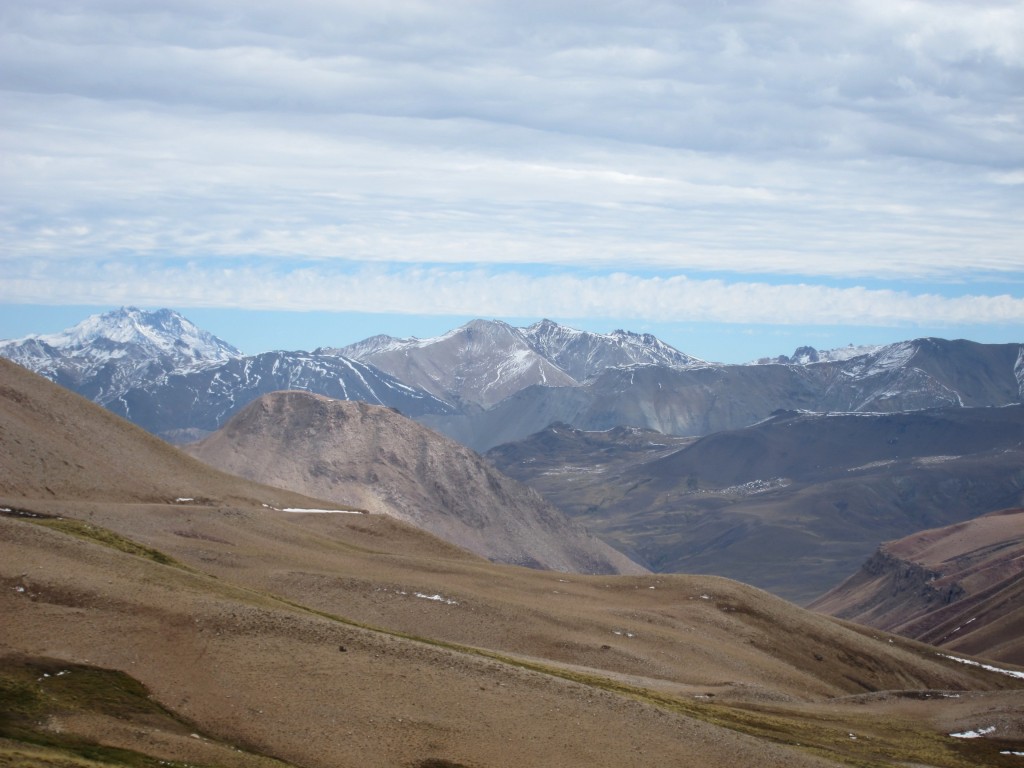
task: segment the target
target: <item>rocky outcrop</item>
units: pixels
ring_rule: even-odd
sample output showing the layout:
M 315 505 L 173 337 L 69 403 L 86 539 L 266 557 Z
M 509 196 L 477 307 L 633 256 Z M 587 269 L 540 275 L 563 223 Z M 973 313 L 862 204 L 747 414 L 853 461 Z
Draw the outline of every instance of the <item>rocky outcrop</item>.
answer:
M 809 606 L 826 613 L 944 647 L 1015 663 L 1024 662 L 1024 650 L 1019 641 L 1024 619 L 1024 509 L 1013 508 L 944 528 L 928 530 L 884 545 L 854 575 Z

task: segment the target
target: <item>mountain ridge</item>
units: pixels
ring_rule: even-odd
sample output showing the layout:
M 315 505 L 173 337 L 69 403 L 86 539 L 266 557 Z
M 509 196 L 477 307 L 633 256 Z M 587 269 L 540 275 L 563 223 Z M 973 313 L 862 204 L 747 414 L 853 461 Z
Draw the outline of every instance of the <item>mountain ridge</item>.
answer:
M 618 330 L 606 335 L 574 330 L 545 319 L 523 329 L 498 321 L 478 319 L 431 339 L 375 336 L 345 347 L 237 357 L 233 348 L 186 362 L 159 356 L 156 350 L 137 343 L 127 363 L 105 353 L 103 369 L 87 368 L 70 359 L 60 371 L 52 349 L 39 339 L 0 343 L 2 353 L 174 441 L 193 438 L 216 429 L 239 407 L 272 388 L 300 388 L 328 396 L 388 404 L 478 451 L 524 438 L 556 421 L 589 431 L 629 425 L 679 435 L 697 435 L 754 424 L 779 409 L 819 411 L 896 412 L 948 405 L 963 406 L 1001 405 L 1021 401 L 1024 390 L 1024 345 L 923 338 L 876 347 L 823 351 L 799 347 L 792 359 L 737 365 L 710 364 L 681 352 L 651 335 Z M 184 317 L 161 309 L 184 326 Z
M 158 380 L 175 373 L 186 373 L 220 365 L 242 356 L 236 348 L 197 326 L 173 310 L 144 311 L 133 307 L 124 307 L 106 313 L 91 316 L 59 334 L 31 335 L 19 340 L 0 341 L 0 355 L 78 392 L 106 406 L 132 388 Z
M 951 524 L 1024 501 L 1024 405 L 995 408 L 950 408 L 891 414 L 825 414 L 781 412 L 753 426 L 712 433 L 674 448 L 649 439 L 650 447 L 615 460 L 613 449 L 581 432 L 549 427 L 523 442 L 497 446 L 486 454 L 503 472 L 534 487 L 559 508 L 655 572 L 715 572 L 769 590 L 800 603 L 810 602 L 858 568 L 882 540 L 902 537 L 923 529 Z

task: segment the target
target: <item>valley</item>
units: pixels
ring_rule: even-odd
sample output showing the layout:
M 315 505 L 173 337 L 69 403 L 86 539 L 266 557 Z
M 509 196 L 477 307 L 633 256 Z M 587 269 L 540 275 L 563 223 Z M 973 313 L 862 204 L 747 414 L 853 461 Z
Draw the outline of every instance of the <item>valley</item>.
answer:
M 859 568 L 881 542 L 1024 503 L 1024 407 L 935 409 L 899 414 L 819 414 L 784 412 L 744 429 L 719 432 L 662 449 L 663 439 L 650 435 L 646 452 L 603 446 L 610 433 L 592 433 L 556 425 L 524 441 L 497 447 L 486 455 L 504 472 L 536 488 L 555 505 L 655 572 L 717 573 L 755 585 L 800 603 L 809 602 Z M 604 462 L 616 450 L 636 458 L 628 464 Z M 581 465 L 601 470 L 581 473 Z

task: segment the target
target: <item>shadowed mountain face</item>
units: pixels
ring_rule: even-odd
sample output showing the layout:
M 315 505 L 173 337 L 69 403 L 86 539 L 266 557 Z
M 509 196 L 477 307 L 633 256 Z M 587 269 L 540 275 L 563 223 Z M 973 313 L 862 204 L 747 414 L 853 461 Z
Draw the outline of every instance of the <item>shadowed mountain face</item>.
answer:
M 453 411 L 453 407 L 422 390 L 416 389 L 369 365 L 337 356 L 294 352 L 270 352 L 259 355 L 236 359 L 212 368 L 168 376 L 149 385 L 132 389 L 108 405 L 110 409 L 148 430 L 176 442 L 184 442 L 191 435 L 206 435 L 223 425 L 237 411 L 261 395 L 281 390 L 298 389 L 315 392 L 337 399 L 361 401 L 397 408 L 412 416 Z
M 881 546 L 857 573 L 810 605 L 812 609 L 945 647 L 961 653 L 973 653 L 1016 664 L 1024 664 L 1024 543 L 1024 509 L 1016 508 L 990 514 L 951 526 L 919 532 Z
M 901 414 L 830 415 L 783 413 L 750 428 L 712 434 L 666 455 L 652 451 L 647 459 L 620 466 L 606 461 L 607 450 L 589 448 L 587 434 L 562 430 L 559 442 L 543 431 L 522 445 L 501 446 L 487 455 L 502 471 L 533 486 L 559 507 L 654 571 L 716 573 L 751 583 L 799 602 L 808 602 L 850 574 L 883 542 L 927 528 L 951 524 L 1024 501 L 1024 406 L 999 408 L 951 408 Z
M 357 506 L 402 519 L 455 544 L 493 560 L 548 569 L 594 573 L 644 572 L 640 567 L 582 529 L 544 501 L 533 490 L 502 475 L 479 456 L 386 407 L 333 400 L 303 392 L 281 392 L 262 397 L 235 416 L 222 430 L 188 449 L 193 455 L 221 469 L 311 495 Z
M 333 505 L 235 478 L 203 466 L 90 403 L 10 364 L 0 368 L 4 484 L 0 497 L 0 701 L 0 763 L 21 766 L 223 765 L 232 768 L 350 768 L 555 765 L 571 767 L 697 764 L 718 768 L 740 764 L 810 768 L 856 764 L 924 764 L 949 768 L 1006 764 L 999 752 L 1024 747 L 1018 671 L 986 668 L 936 654 L 935 648 L 842 623 L 724 578 L 686 576 L 587 576 L 546 572 L 489 563 L 383 514 L 322 513 Z M 992 727 L 982 739 L 952 740 L 947 734 Z
M 424 415 L 420 421 L 482 452 L 503 443 L 521 440 L 557 421 L 588 431 L 606 430 L 619 426 L 634 426 L 677 435 L 707 435 L 717 431 L 738 429 L 759 422 L 781 409 L 821 412 L 874 412 L 889 413 L 948 406 L 998 406 L 1020 402 L 1023 371 L 1020 345 L 984 345 L 971 342 L 923 339 L 891 345 L 859 356 L 810 364 L 669 367 L 661 364 L 606 369 L 576 387 L 529 386 L 487 409 L 465 409 L 461 412 Z

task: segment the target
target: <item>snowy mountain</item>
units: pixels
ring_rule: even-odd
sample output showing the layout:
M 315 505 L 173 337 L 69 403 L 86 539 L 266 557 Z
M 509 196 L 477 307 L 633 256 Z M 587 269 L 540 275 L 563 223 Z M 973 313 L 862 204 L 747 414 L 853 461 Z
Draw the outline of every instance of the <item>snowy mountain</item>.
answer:
M 521 330 L 538 352 L 565 371 L 578 382 L 582 382 L 610 368 L 637 365 L 654 365 L 682 369 L 708 366 L 706 362 L 685 354 L 649 334 L 639 334 L 618 329 L 607 335 L 575 330 L 546 319 Z
M 106 407 L 150 431 L 174 442 L 193 439 L 218 429 L 236 412 L 261 395 L 284 390 L 300 390 L 340 400 L 355 400 L 394 408 L 413 418 L 427 414 L 444 415 L 454 411 L 453 407 L 424 391 L 410 386 L 368 364 L 333 354 L 279 351 L 232 359 L 220 365 L 184 373 L 168 375 L 160 380 L 128 390 Z
M 426 424 L 482 452 L 502 443 L 522 439 L 557 421 L 585 430 L 601 430 L 619 426 L 635 426 L 677 435 L 706 435 L 716 431 L 742 428 L 766 418 L 778 409 L 829 412 L 889 413 L 939 407 L 997 406 L 1021 402 L 1024 347 L 1018 344 L 989 344 L 928 338 L 888 345 L 849 359 L 805 364 L 710 365 L 681 368 L 656 365 L 610 368 L 574 388 L 528 386 L 488 409 L 422 418 Z
M 363 360 L 452 402 L 471 403 L 489 408 L 528 386 L 574 387 L 610 368 L 638 365 L 656 365 L 676 369 L 705 366 L 704 362 L 680 352 L 649 334 L 638 334 L 620 330 L 607 335 L 580 331 L 545 320 L 525 328 L 518 328 L 499 321 L 475 320 L 441 336 L 428 339 L 397 339 L 386 336 L 377 336 L 337 350 L 340 354 Z
M 220 427 L 234 412 L 264 393 L 295 388 L 339 399 L 360 400 L 395 408 L 413 417 L 425 414 L 444 414 L 453 410 L 450 405 L 367 364 L 334 355 L 299 352 L 272 352 L 246 357 L 234 347 L 198 327 L 176 312 L 166 309 L 150 312 L 129 307 L 90 317 L 60 334 L 30 336 L 24 339 L 0 343 L 0 354 L 102 405 L 142 427 L 175 442 L 200 437 Z
M 881 349 L 882 345 L 851 345 L 830 350 L 820 350 L 810 346 L 802 346 L 797 348 L 791 356 L 783 355 L 767 358 L 760 358 L 752 363 L 756 365 L 779 364 L 807 365 L 812 363 L 844 361 L 853 358 L 871 354 Z
M 176 312 L 166 309 L 148 312 L 130 306 L 91 317 L 59 334 L 33 335 L 19 340 L 0 342 L 0 355 L 96 401 L 105 406 L 133 387 L 145 385 L 172 374 L 200 370 L 241 357 L 241 352 L 208 332 L 201 329 Z
M 441 336 L 428 339 L 394 339 L 390 337 L 376 337 L 335 351 L 340 354 L 368 362 L 412 385 L 420 387 L 450 402 L 477 404 L 487 409 L 527 386 L 540 385 L 557 387 L 576 386 L 578 382 L 534 347 L 523 330 L 499 321 L 474 320 Z
M 712 365 L 681 352 L 650 335 L 619 331 L 603 334 L 579 331 L 545 320 L 521 329 L 499 321 L 475 320 L 438 337 L 426 339 L 375 336 L 344 348 L 272 353 L 248 357 L 170 310 L 148 312 L 127 308 L 89 319 L 64 333 L 0 343 L 0 353 L 170 439 L 190 438 L 218 428 L 235 411 L 261 394 L 282 389 L 299 389 L 332 397 L 388 405 L 477 450 L 524 438 L 556 421 L 592 431 L 628 425 L 679 435 L 700 435 L 752 425 L 778 409 L 826 412 L 895 412 L 947 406 L 987 406 L 1021 402 L 1024 389 L 1024 347 L 1018 344 L 980 344 L 963 340 L 921 339 L 883 346 L 822 351 L 803 346 L 784 362 L 761 361 L 748 365 Z

